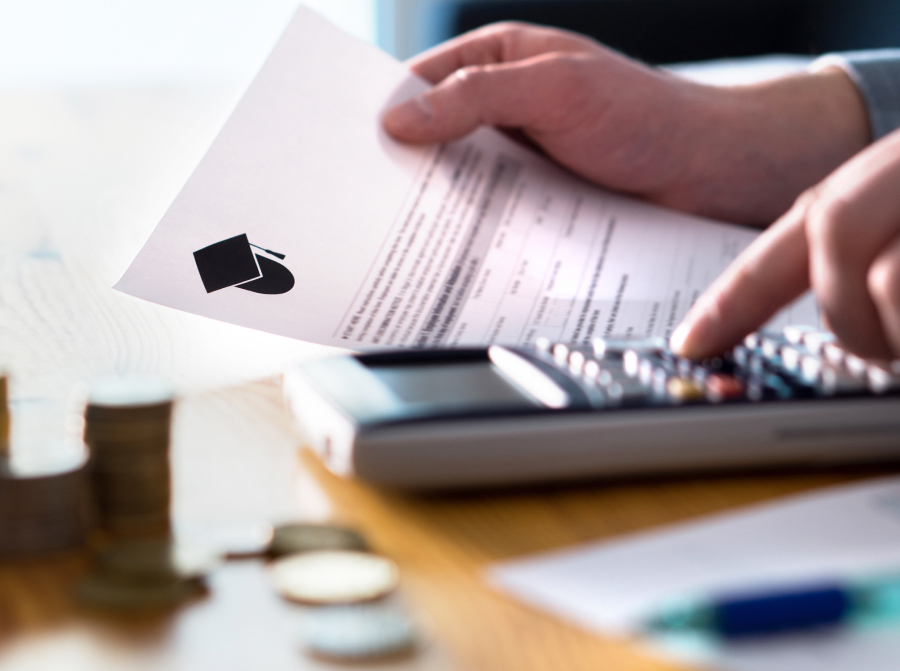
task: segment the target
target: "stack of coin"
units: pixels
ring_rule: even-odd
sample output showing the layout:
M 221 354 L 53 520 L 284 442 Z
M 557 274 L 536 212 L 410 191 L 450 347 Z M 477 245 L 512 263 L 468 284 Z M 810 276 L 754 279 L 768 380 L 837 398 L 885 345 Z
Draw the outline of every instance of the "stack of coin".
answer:
M 142 379 L 111 379 L 92 385 L 85 415 L 85 441 L 91 450 L 91 474 L 100 527 L 118 536 L 167 536 L 170 531 L 170 504 L 171 492 L 169 450 L 170 423 L 173 403 L 171 387 L 163 381 Z
M 22 554 L 55 550 L 75 546 L 83 543 L 90 526 L 90 511 L 86 472 L 86 456 L 82 445 L 81 449 L 61 449 L 38 460 L 4 456 L 0 457 L 0 555 Z
M 202 594 L 205 590 L 203 580 L 206 574 L 217 566 L 221 559 L 214 553 L 179 546 L 166 539 L 151 539 L 147 538 L 117 543 L 98 555 L 94 572 L 76 586 L 75 595 L 79 602 L 86 606 L 112 610 L 143 610 L 169 607 Z
M 275 588 L 284 598 L 313 607 L 307 611 L 303 635 L 305 647 L 313 655 L 341 661 L 364 661 L 411 651 L 416 646 L 416 634 L 411 620 L 396 604 L 384 599 L 398 587 L 400 570 L 392 560 L 369 551 L 368 544 L 362 533 L 346 527 L 324 524 L 295 523 L 281 525 L 274 529 L 269 554 L 278 558 L 269 565 L 269 574 Z

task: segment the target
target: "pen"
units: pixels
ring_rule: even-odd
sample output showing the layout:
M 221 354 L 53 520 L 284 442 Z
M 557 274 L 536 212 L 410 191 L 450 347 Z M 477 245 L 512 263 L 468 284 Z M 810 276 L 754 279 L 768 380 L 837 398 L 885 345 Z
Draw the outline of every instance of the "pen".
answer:
M 858 580 L 821 582 L 789 585 L 743 592 L 725 592 L 704 598 L 684 600 L 670 603 L 645 620 L 642 627 L 646 632 L 658 634 L 691 633 L 708 633 L 727 639 L 782 633 L 813 628 L 854 623 L 876 623 L 900 619 L 900 573 Z

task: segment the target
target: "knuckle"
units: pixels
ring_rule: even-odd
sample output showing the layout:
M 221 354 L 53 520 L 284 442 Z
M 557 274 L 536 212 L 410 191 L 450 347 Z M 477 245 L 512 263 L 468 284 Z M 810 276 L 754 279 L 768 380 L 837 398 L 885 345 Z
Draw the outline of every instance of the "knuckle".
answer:
M 875 260 L 867 273 L 867 287 L 872 298 L 880 305 L 891 306 L 895 309 L 900 310 L 900 261 L 897 257 L 883 255 Z
M 505 33 L 511 35 L 521 34 L 521 33 L 534 30 L 534 26 L 521 21 L 507 20 L 494 23 L 486 27 L 486 29 L 495 32 Z
M 859 237 L 855 229 L 855 215 L 853 205 L 843 198 L 824 195 L 811 198 L 808 207 L 806 220 L 809 240 L 825 254 L 827 258 L 839 264 L 852 263 L 857 257 Z
M 483 82 L 486 72 L 484 66 L 467 66 L 458 69 L 454 74 L 455 82 L 456 87 L 461 90 L 462 94 L 466 97 L 471 97 L 477 94 L 483 86 Z

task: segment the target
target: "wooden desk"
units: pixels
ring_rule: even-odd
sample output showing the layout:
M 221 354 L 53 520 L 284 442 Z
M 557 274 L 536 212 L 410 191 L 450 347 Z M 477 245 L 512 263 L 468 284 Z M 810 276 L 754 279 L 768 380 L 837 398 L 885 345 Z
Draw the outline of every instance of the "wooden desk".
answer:
M 602 640 L 527 609 L 486 588 L 479 576 L 488 563 L 526 553 L 617 535 L 851 478 L 822 474 L 606 484 L 447 496 L 411 497 L 336 479 L 301 449 L 283 407 L 274 374 L 293 361 L 324 355 L 331 350 L 216 323 L 121 296 L 109 289 L 150 231 L 224 118 L 234 91 L 161 90 L 112 92 L 0 94 L 0 354 L 13 368 L 13 400 L 64 396 L 75 382 L 114 372 L 164 375 L 174 380 L 182 393 L 174 428 L 174 517 L 182 527 L 238 520 L 336 519 L 361 526 L 378 550 L 398 560 L 403 572 L 402 598 L 427 635 L 420 654 L 364 668 L 391 669 L 644 670 L 673 668 L 622 642 Z M 298 633 L 303 608 L 282 602 L 269 587 L 260 561 L 231 562 L 213 576 L 209 597 L 163 616 L 139 618 L 102 617 L 81 612 L 68 596 L 71 585 L 87 568 L 90 558 L 81 550 L 44 557 L 0 562 L 0 671 L 163 669 L 202 671 L 317 669 L 336 666 L 309 658 L 299 650 Z

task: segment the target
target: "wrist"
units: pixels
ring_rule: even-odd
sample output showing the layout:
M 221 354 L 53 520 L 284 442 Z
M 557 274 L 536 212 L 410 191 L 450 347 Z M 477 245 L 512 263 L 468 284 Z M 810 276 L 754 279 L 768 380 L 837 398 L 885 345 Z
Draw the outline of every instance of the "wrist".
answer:
M 693 199 L 693 203 L 667 202 L 715 218 L 757 225 L 767 225 L 788 209 L 799 194 L 820 181 L 870 142 L 871 134 L 865 106 L 856 86 L 844 71 L 836 67 L 829 67 L 816 72 L 804 73 L 755 84 L 729 87 L 693 86 L 688 96 L 688 118 L 691 154 L 687 162 L 690 167 L 678 177 L 680 194 Z

